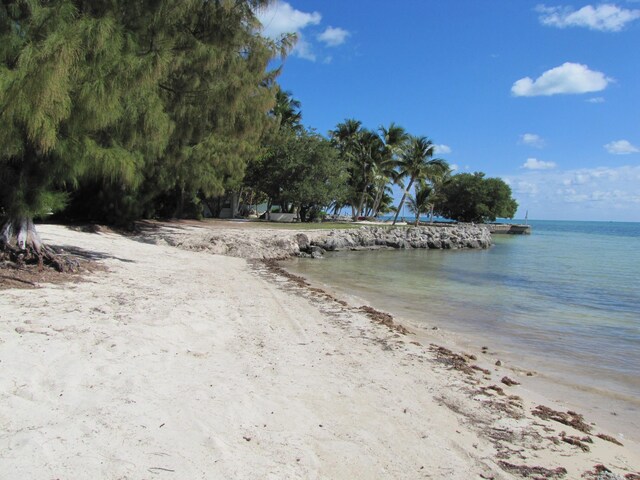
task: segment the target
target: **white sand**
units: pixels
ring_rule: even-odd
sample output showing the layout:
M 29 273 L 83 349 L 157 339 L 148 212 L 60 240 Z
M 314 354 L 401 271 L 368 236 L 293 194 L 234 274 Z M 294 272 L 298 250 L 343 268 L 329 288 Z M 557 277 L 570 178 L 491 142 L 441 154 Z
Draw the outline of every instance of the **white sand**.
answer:
M 563 431 L 570 435 L 585 436 L 564 425 L 527 416 L 515 420 L 486 406 L 487 396 L 469 393 L 476 388 L 467 376 L 436 363 L 427 345 L 413 345 L 413 336 L 401 336 L 336 303 L 321 300 L 282 279 L 252 266 L 244 260 L 150 244 L 112 234 L 81 233 L 53 225 L 40 228 L 44 240 L 57 245 L 72 245 L 97 254 L 110 271 L 90 275 L 85 282 L 48 286 L 33 290 L 0 290 L 0 479 L 245 479 L 327 478 L 331 479 L 380 478 L 516 478 L 498 466 L 500 452 L 510 464 L 567 468 L 572 479 L 601 462 L 620 475 L 640 469 L 640 448 L 636 443 L 620 447 L 594 437 L 589 454 L 562 441 L 557 445 L 546 439 Z M 505 390 L 525 397 L 525 413 L 531 408 L 525 389 L 501 385 Z M 508 441 L 497 442 L 498 433 L 510 432 Z M 482 384 L 499 384 L 499 376 Z

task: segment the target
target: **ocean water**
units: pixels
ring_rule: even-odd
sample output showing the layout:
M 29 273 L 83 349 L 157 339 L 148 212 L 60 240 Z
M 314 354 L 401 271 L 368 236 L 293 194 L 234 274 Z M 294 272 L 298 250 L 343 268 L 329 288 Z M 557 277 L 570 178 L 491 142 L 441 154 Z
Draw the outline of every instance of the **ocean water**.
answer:
M 604 405 L 615 399 L 630 416 L 640 417 L 640 223 L 545 221 L 530 221 L 534 232 L 527 236 L 494 235 L 495 246 L 487 250 L 425 250 L 353 252 L 330 253 L 322 260 L 296 259 L 286 267 L 316 282 L 327 284 L 339 292 L 362 298 L 379 308 L 428 327 L 436 326 L 489 346 L 517 364 L 542 372 L 549 378 L 565 385 L 569 383 L 587 395 L 587 400 Z

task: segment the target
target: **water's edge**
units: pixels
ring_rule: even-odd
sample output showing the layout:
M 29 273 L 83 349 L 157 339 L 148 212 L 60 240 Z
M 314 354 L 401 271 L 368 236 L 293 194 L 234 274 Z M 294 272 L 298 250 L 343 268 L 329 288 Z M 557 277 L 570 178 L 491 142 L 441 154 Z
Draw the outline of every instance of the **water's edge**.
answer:
M 638 324 L 634 322 L 638 304 L 636 294 L 623 290 L 630 278 L 615 275 L 636 275 L 623 269 L 626 258 L 616 258 L 611 252 L 612 238 L 588 237 L 589 249 L 607 244 L 610 248 L 589 256 L 572 237 L 563 238 L 562 234 L 545 234 L 543 229 L 542 235 L 532 235 L 533 241 L 523 237 L 497 240 L 498 246 L 488 250 L 348 252 L 329 253 L 325 260 L 291 259 L 283 265 L 287 270 L 344 297 L 349 297 L 390 313 L 401 322 L 427 333 L 435 325 L 463 349 L 480 352 L 481 346 L 488 346 L 492 356 L 517 368 L 539 372 L 526 382 L 547 397 L 588 413 L 597 423 L 636 439 L 640 439 L 640 380 L 638 376 Z M 545 259 L 539 247 L 554 242 L 550 258 Z M 602 258 L 615 269 L 606 280 Z M 533 258 L 522 258 L 522 249 L 535 247 Z M 506 256 L 510 248 L 518 252 L 517 262 Z M 572 275 L 586 277 L 577 283 Z

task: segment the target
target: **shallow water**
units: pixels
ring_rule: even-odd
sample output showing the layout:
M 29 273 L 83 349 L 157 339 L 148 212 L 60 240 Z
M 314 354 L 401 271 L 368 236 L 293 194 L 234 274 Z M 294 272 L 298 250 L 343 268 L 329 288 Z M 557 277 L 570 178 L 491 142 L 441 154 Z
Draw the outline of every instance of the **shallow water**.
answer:
M 375 306 L 402 317 L 462 334 L 487 343 L 528 368 L 536 368 L 550 377 L 570 381 L 578 388 L 599 395 L 601 404 L 609 397 L 623 402 L 628 412 L 640 414 L 640 223 L 532 221 L 533 234 L 529 236 L 494 235 L 495 246 L 488 250 L 336 252 L 320 261 L 297 259 L 286 267 L 313 280 L 331 285 L 339 291 L 364 298 Z

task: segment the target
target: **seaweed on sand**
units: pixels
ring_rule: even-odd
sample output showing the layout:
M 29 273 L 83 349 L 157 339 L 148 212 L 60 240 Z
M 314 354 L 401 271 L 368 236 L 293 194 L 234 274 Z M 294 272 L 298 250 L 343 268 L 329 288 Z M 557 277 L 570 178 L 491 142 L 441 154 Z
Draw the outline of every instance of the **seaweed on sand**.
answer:
M 557 411 L 542 405 L 538 405 L 532 412 L 532 414 L 544 420 L 552 420 L 571 427 L 577 430 L 587 434 L 591 432 L 592 428 L 591 426 L 584 422 L 584 418 L 582 415 L 572 411 L 563 412 Z
M 549 469 L 538 466 L 515 465 L 505 461 L 499 461 L 498 464 L 504 470 L 510 473 L 519 475 L 526 478 L 549 479 L 554 479 L 566 477 L 567 471 L 564 467 L 558 467 L 554 469 Z

